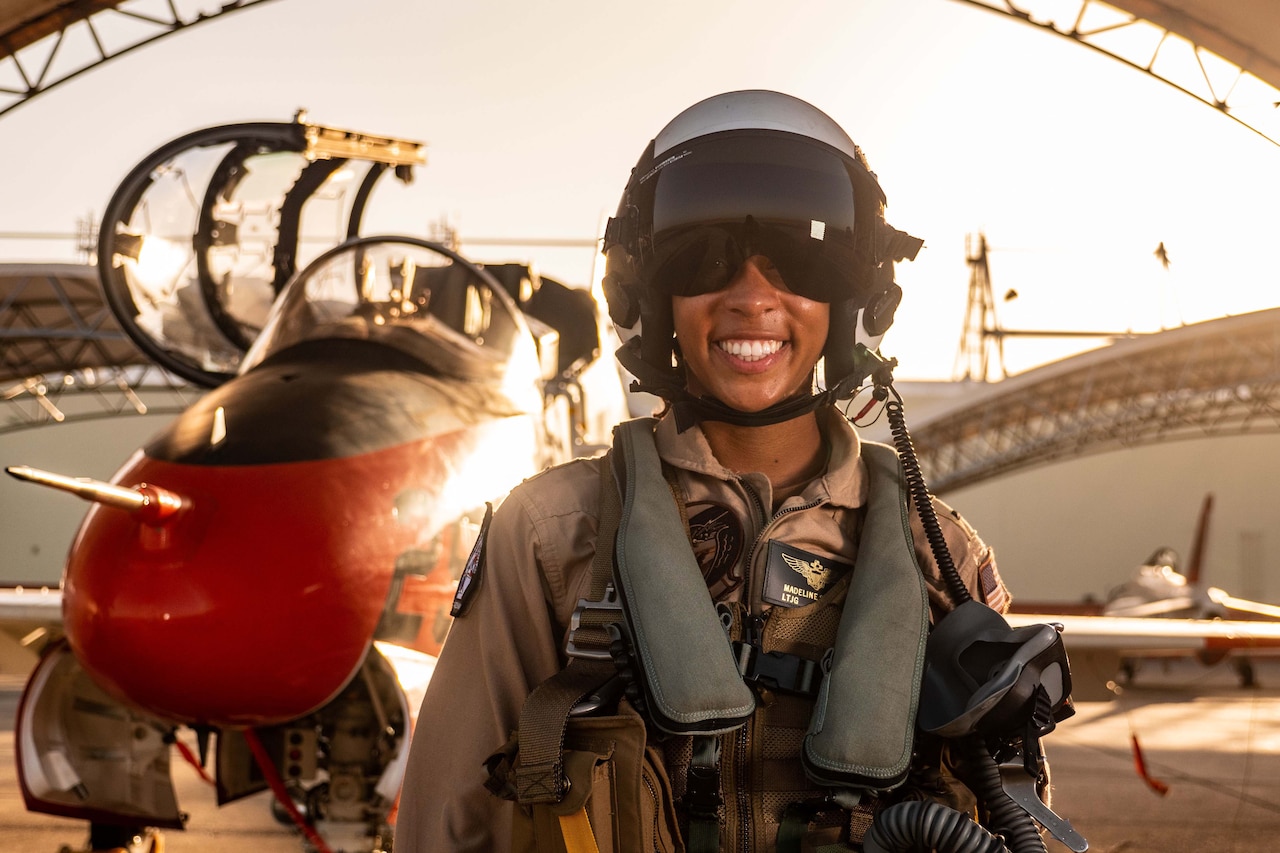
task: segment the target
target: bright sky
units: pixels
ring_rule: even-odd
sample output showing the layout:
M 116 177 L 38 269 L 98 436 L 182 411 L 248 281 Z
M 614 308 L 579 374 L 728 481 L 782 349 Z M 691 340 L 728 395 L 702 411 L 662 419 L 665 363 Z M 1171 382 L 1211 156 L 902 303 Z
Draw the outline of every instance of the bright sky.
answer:
M 864 149 L 888 194 L 890 222 L 927 240 L 919 261 L 898 269 L 906 297 L 883 351 L 900 359 L 899 379 L 951 377 L 969 288 L 965 235 L 986 231 L 996 295 L 1016 287 L 1019 299 L 1000 305 L 1002 322 L 1012 329 L 1151 330 L 1276 305 L 1277 270 L 1271 251 L 1280 228 L 1280 148 L 1191 98 L 1095 52 L 953 0 L 686 0 L 423 3 L 400 0 L 276 0 L 157 42 L 73 80 L 0 119 L 0 231 L 71 231 L 78 216 L 100 215 L 115 186 L 140 159 L 174 137 L 208 125 L 253 120 L 287 121 L 302 106 L 317 123 L 426 141 L 429 163 L 366 229 L 423 235 L 443 220 L 459 231 L 465 252 L 480 260 L 533 260 L 544 273 L 585 286 L 594 272 L 593 250 L 467 247 L 467 238 L 594 238 L 615 206 L 629 171 L 647 141 L 682 108 L 719 91 L 772 87 L 805 98 L 832 114 Z M 1011 370 L 1024 369 L 1082 343 L 1011 341 L 1005 348 Z M 0 241 L 0 260 L 73 260 L 71 247 Z M 1173 264 L 1166 272 L 1152 254 L 1163 241 Z

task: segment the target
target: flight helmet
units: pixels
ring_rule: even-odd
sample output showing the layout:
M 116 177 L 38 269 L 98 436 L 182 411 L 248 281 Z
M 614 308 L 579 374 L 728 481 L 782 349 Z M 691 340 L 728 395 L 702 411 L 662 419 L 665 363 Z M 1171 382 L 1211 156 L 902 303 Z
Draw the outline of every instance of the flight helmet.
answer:
M 780 422 L 852 394 L 872 368 L 866 352 L 876 350 L 902 296 L 893 276 L 893 262 L 915 257 L 923 242 L 885 224 L 885 197 L 861 150 L 831 117 L 805 101 L 776 91 L 732 91 L 703 100 L 680 113 L 650 142 L 632 171 L 615 216 L 609 220 L 604 239 L 606 269 L 603 286 L 612 319 L 627 340 L 617 357 L 638 380 L 637 386 L 683 407 L 697 418 L 755 425 Z M 823 354 L 824 387 L 805 400 L 784 402 L 761 413 L 740 413 L 714 400 L 692 398 L 686 390 L 674 335 L 671 298 L 711 292 L 728 284 L 741 262 L 755 253 L 768 256 L 791 291 L 831 305 L 830 329 Z

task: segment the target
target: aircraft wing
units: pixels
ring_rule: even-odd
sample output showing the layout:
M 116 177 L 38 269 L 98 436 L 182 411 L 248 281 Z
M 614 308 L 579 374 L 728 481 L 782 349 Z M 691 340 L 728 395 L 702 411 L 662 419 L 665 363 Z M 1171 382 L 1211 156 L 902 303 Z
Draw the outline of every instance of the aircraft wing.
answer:
M 1062 635 L 1071 663 L 1073 694 L 1078 700 L 1098 700 L 1114 698 L 1115 681 L 1123 659 L 1154 657 L 1193 657 L 1205 662 L 1213 662 L 1227 655 L 1280 654 L 1280 622 L 1066 615 L 1047 614 L 1007 614 L 1005 618 L 1012 627 L 1036 624 L 1062 625 Z
M 36 655 L 52 637 L 61 633 L 62 619 L 62 591 L 56 587 L 0 587 L 0 675 L 26 675 L 35 663 Z
M 1012 627 L 1033 624 L 1058 624 L 1063 626 L 1063 637 L 1068 650 L 1111 649 L 1123 654 L 1208 652 L 1261 649 L 1280 649 L 1280 623 L 1244 621 L 1097 616 L 1078 616 L 1051 614 L 1008 614 L 1005 618 Z
M 1280 607 L 1273 605 L 1232 596 L 1218 588 L 1210 588 L 1206 591 L 1208 596 L 1213 602 L 1230 611 L 1236 611 L 1241 613 L 1252 614 L 1249 618 L 1256 619 L 1267 619 L 1280 621 Z

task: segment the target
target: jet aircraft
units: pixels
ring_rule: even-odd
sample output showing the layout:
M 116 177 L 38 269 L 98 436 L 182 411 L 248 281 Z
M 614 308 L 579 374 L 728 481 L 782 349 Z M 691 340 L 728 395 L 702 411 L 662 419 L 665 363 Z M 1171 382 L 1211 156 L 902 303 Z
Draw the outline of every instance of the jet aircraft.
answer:
M 1103 614 L 1111 616 L 1161 616 L 1206 619 L 1239 619 L 1280 620 L 1280 607 L 1230 595 L 1224 589 L 1204 585 L 1202 581 L 1203 556 L 1213 504 L 1213 494 L 1204 498 L 1187 568 L 1181 572 L 1179 555 L 1174 549 L 1164 546 L 1156 549 L 1130 580 L 1110 592 L 1103 606 Z
M 1071 655 L 1076 699 L 1106 698 L 1113 694 L 1117 673 L 1133 682 L 1144 661 L 1155 658 L 1192 657 L 1209 666 L 1229 658 L 1244 686 L 1254 685 L 1254 672 L 1249 659 L 1260 654 L 1274 655 L 1280 646 L 1280 607 L 1232 596 L 1220 588 L 1205 586 L 1200 580 L 1214 498 L 1210 493 L 1203 501 L 1185 573 L 1180 571 L 1178 552 L 1167 546 L 1158 547 L 1127 581 L 1111 590 L 1103 603 L 1058 607 L 1039 605 L 1022 606 L 1035 612 L 1010 615 L 1011 624 L 1052 622 L 1064 626 L 1064 640 Z
M 159 848 L 158 830 L 183 827 L 170 776 L 171 747 L 195 732 L 194 763 L 211 762 L 219 805 L 271 787 L 278 816 L 297 825 L 309 850 L 371 853 L 389 849 L 413 716 L 446 632 L 457 581 L 489 510 L 516 483 L 552 463 L 601 447 L 627 407 L 597 300 L 517 264 L 478 266 L 446 246 L 410 237 L 359 237 L 360 220 L 379 176 L 389 170 L 404 181 L 421 157 L 416 143 L 333 130 L 299 121 L 225 126 L 192 133 L 157 150 L 126 177 L 110 203 L 100 231 L 99 268 L 107 300 L 130 337 L 158 364 L 210 390 L 101 483 L 12 465 L 11 475 L 76 494 L 91 503 L 67 557 L 61 592 L 0 596 L 0 616 L 53 636 L 26 685 L 14 727 L 19 780 L 28 809 L 90 821 L 90 849 Z M 299 260 L 309 226 L 342 210 L 347 238 L 304 265 Z

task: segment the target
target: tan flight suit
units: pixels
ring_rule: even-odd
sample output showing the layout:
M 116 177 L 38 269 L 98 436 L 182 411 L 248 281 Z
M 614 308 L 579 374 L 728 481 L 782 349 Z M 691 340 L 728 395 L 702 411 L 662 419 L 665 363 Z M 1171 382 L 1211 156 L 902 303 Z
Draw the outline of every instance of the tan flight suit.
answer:
M 539 474 L 515 488 L 494 515 L 488 534 L 483 567 L 467 613 L 455 620 L 418 718 L 401 797 L 396 834 L 397 853 L 510 850 L 511 804 L 485 791 L 483 761 L 509 739 L 528 693 L 564 666 L 563 638 L 577 602 L 587 595 L 596 534 L 601 459 L 575 460 Z M 855 561 L 860 510 L 867 500 L 867 473 L 859 454 L 859 438 L 848 422 L 833 409 L 819 413 L 830 452 L 827 470 L 772 512 L 770 484 L 762 474 L 738 475 L 718 464 L 698 426 L 678 434 L 669 415 L 656 426 L 656 442 L 663 461 L 674 468 L 687 505 L 694 548 L 713 595 L 719 600 L 738 600 L 759 614 L 774 607 L 760 598 L 768 542 L 773 539 L 850 565 Z M 935 500 L 937 514 L 955 565 L 974 597 L 1002 611 L 1008 608 L 1009 594 L 995 568 L 993 553 L 958 514 Z M 925 574 L 934 621 L 952 607 L 913 506 L 911 516 L 917 559 Z M 777 833 L 776 814 L 752 837 L 757 840 Z M 758 846 L 744 840 L 742 849 L 771 849 L 768 840 Z M 681 773 L 672 772 L 673 787 L 682 790 Z

